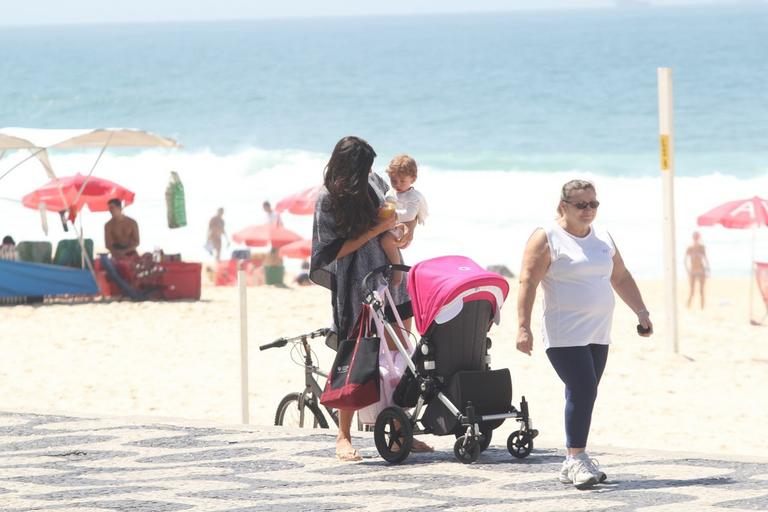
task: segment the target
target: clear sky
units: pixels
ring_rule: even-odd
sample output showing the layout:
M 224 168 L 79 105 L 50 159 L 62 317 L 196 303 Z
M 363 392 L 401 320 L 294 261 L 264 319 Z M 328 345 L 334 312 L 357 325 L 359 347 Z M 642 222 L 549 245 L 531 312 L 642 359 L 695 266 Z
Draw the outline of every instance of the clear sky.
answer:
M 300 16 L 304 17 L 325 16 L 415 14 L 421 13 L 503 11 L 518 9 L 583 8 L 610 7 L 616 3 L 612 0 L 389 0 L 382 2 L 363 0 L 30 0 L 24 1 L 0 0 L 0 25 L 139 22 L 269 18 Z M 708 3 L 704 0 L 652 0 L 654 5 Z

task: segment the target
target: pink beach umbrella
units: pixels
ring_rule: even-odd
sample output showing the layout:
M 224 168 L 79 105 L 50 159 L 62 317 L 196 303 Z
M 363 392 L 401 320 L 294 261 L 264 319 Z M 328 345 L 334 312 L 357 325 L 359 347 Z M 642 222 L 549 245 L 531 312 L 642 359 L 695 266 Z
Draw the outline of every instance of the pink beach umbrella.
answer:
M 702 226 L 711 226 L 719 224 L 729 229 L 747 229 L 752 228 L 752 263 L 751 268 L 749 308 L 751 323 L 755 323 L 752 317 L 753 289 L 756 278 L 755 273 L 755 248 L 756 228 L 768 225 L 768 200 L 756 196 L 752 198 L 727 202 L 705 213 L 697 218 L 697 225 Z
M 747 199 L 727 202 L 705 213 L 697 218 L 697 223 L 701 226 L 711 226 L 720 224 L 727 228 L 744 229 L 762 226 L 768 226 L 768 200 L 756 196 L 750 199 Z
M 279 254 L 282 257 L 301 259 L 309 259 L 311 255 L 312 245 L 311 240 L 307 240 L 301 239 L 280 247 Z
M 47 211 L 62 211 L 68 209 L 75 212 L 80 211 L 86 204 L 91 211 L 108 211 L 108 200 L 115 198 L 122 200 L 126 206 L 131 204 L 136 196 L 133 192 L 111 181 L 101 178 L 84 176 L 80 174 L 72 176 L 62 177 L 57 180 L 52 180 L 41 187 L 25 195 L 22 199 L 22 203 L 26 208 L 38 209 L 41 203 L 45 203 Z
M 281 213 L 285 211 L 297 215 L 311 215 L 314 213 L 315 205 L 319 194 L 324 185 L 318 185 L 286 197 L 279 201 L 275 207 L 275 211 Z
M 270 245 L 274 248 L 281 247 L 297 240 L 301 240 L 301 236 L 289 230 L 277 225 L 271 224 L 263 224 L 261 225 L 255 225 L 247 227 L 233 234 L 232 239 L 237 242 L 253 247 L 260 247 Z

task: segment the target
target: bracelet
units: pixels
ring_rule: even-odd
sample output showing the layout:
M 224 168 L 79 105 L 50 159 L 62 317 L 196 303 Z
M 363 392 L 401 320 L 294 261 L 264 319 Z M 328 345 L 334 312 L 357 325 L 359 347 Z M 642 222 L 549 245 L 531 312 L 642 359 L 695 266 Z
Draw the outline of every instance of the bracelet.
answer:
M 637 310 L 636 315 L 639 316 L 645 314 L 645 315 L 649 315 L 649 311 L 646 309 L 642 309 L 638 311 Z

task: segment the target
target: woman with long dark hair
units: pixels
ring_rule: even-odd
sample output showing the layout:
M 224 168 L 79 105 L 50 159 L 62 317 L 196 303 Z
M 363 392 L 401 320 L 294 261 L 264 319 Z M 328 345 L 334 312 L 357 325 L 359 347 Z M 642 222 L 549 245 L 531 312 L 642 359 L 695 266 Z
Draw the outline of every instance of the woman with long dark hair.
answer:
M 337 143 L 325 169 L 323 189 L 318 198 L 315 209 L 310 277 L 312 281 L 331 290 L 333 315 L 332 333 L 327 343 L 335 350 L 338 337 L 344 338 L 350 335 L 350 330 L 361 308 L 363 297 L 361 286 L 362 280 L 371 270 L 390 263 L 380 244 L 379 236 L 396 226 L 396 215 L 378 215 L 388 187 L 383 179 L 371 171 L 376 153 L 366 141 L 358 137 L 347 136 Z M 362 459 L 352 446 L 350 429 L 354 410 L 340 410 L 339 431 L 336 443 L 336 455 L 342 461 L 354 461 Z M 390 289 L 398 310 L 404 318 L 412 316 L 409 299 L 404 280 L 401 285 Z

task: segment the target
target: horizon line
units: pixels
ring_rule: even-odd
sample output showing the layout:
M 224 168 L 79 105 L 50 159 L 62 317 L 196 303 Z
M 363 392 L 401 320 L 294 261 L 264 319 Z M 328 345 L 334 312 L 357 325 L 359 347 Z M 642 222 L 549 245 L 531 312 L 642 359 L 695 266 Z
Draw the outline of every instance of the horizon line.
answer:
M 739 3 L 714 2 L 701 4 L 687 4 L 683 3 L 667 4 L 648 4 L 642 7 L 625 7 L 617 5 L 579 6 L 525 7 L 513 7 L 505 9 L 453 10 L 418 12 L 351 14 L 289 15 L 238 18 L 230 17 L 211 18 L 167 19 L 137 19 L 102 21 L 52 21 L 9 23 L 0 22 L 0 28 L 61 27 L 90 26 L 141 25 L 216 23 L 307 20 L 314 19 L 355 19 L 415 17 L 443 15 L 447 16 L 464 15 L 533 13 L 595 11 L 634 12 L 647 12 L 651 10 L 665 10 L 674 8 L 691 9 L 696 9 L 704 7 L 730 7 L 734 8 L 755 7 L 768 7 L 765 3 L 754 3 L 746 1 Z

